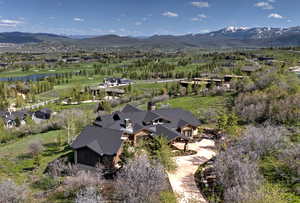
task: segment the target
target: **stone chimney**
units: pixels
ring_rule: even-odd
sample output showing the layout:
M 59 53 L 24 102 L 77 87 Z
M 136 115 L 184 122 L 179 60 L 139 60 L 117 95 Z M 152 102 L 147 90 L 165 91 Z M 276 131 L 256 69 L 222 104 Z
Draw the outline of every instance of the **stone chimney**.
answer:
M 125 128 L 128 130 L 132 130 L 133 127 L 132 122 L 131 120 L 127 118 L 127 119 L 124 120 L 125 124 L 124 122 L 125 126 Z
M 146 106 L 148 106 L 147 109 L 148 111 L 152 111 L 156 110 L 156 106 L 155 103 L 154 103 L 151 101 L 147 103 L 149 104 Z

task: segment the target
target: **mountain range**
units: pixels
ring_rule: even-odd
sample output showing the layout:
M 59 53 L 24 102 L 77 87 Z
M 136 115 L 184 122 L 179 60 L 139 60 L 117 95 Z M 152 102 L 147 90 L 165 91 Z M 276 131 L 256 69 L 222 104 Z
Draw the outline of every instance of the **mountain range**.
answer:
M 283 28 L 274 28 L 260 27 L 256 28 L 238 27 L 230 27 L 204 34 L 190 34 L 177 36 L 173 35 L 157 35 L 146 37 L 136 37 L 112 35 L 94 36 L 65 36 L 53 34 L 41 33 L 32 33 L 12 32 L 0 33 L 0 43 L 30 44 L 47 43 L 60 43 L 66 46 L 70 45 L 82 48 L 127 47 L 136 48 L 240 48 L 245 47 L 250 48 L 278 46 L 282 47 L 285 46 L 300 46 L 300 25 L 299 27 Z

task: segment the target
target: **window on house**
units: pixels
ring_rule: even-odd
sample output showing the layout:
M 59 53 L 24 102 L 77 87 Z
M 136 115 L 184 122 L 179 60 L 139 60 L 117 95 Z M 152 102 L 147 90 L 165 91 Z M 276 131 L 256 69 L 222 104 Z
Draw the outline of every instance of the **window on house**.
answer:
M 184 132 L 183 130 L 183 135 L 187 137 L 191 137 L 192 135 L 192 130 L 185 130 Z

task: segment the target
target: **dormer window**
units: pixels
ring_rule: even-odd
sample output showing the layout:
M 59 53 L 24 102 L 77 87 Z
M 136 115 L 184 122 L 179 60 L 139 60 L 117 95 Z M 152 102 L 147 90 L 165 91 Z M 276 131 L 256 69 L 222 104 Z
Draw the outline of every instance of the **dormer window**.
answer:
M 154 120 L 152 124 L 155 125 L 161 125 L 165 123 L 163 119 L 156 119 L 158 120 Z
M 133 129 L 133 125 L 131 120 L 130 119 L 126 119 L 124 120 L 125 124 L 124 122 L 125 126 L 125 128 L 128 130 L 132 130 Z
M 113 118 L 116 122 L 116 120 L 120 120 L 120 117 L 116 112 L 113 116 Z

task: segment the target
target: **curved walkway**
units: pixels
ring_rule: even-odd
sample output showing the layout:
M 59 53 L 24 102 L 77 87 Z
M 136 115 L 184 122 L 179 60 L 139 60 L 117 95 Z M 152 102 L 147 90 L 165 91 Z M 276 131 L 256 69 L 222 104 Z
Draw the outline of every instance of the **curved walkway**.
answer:
M 178 200 L 179 203 L 188 203 L 193 202 L 206 203 L 206 200 L 204 199 L 197 186 L 194 177 L 194 175 L 200 165 L 215 156 L 215 150 L 214 152 L 215 143 L 211 140 L 205 139 L 200 142 L 192 143 L 188 144 L 188 149 L 191 150 L 197 151 L 197 154 L 192 155 L 188 156 L 176 157 L 174 158 L 176 162 L 177 166 L 176 170 L 173 172 L 169 172 L 168 175 L 173 191 L 179 195 Z M 184 143 L 174 143 L 175 146 L 180 149 L 184 148 Z

